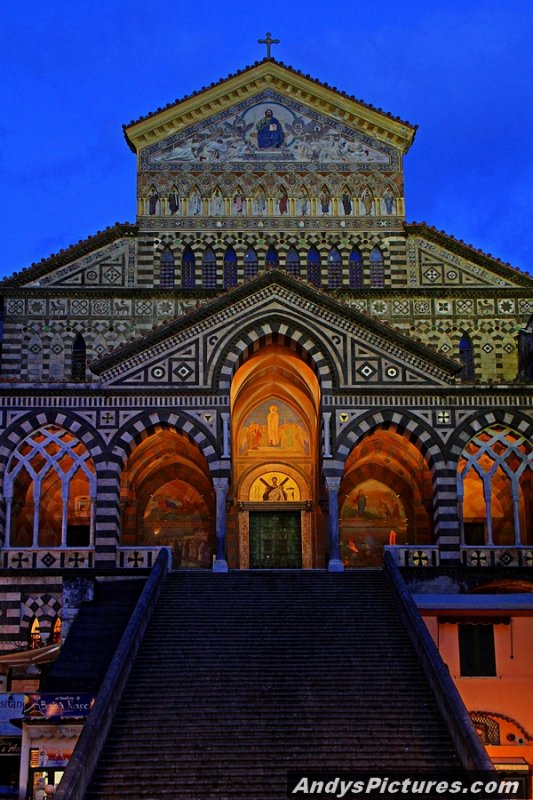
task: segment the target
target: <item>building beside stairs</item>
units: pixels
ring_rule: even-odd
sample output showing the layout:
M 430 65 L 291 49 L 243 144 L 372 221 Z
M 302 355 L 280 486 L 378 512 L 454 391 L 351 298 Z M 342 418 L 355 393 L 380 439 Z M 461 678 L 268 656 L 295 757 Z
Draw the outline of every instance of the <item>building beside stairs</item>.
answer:
M 403 160 L 413 143 L 417 127 L 268 58 L 123 127 L 126 141 L 137 160 L 137 219 L 107 229 L 0 281 L 3 321 L 0 382 L 0 570 L 0 675 L 6 693 L 25 683 L 33 654 L 65 640 L 78 611 L 103 581 L 147 576 L 163 546 L 171 550 L 173 570 L 349 570 L 381 566 L 385 549 L 392 553 L 459 688 L 491 756 L 533 762 L 530 653 L 533 635 L 533 277 L 425 224 L 405 221 Z

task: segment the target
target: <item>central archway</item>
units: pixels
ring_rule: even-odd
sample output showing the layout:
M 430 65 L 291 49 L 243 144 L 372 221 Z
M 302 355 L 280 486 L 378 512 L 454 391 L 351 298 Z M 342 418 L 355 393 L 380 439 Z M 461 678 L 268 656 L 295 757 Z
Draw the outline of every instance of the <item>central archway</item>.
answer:
M 318 411 L 320 400 L 320 387 L 315 373 L 305 361 L 288 346 L 278 343 L 268 343 L 246 359 L 235 374 L 231 388 L 233 479 L 237 504 L 233 532 L 238 548 L 238 561 L 240 568 L 310 568 L 316 565 L 318 524 L 316 503 L 319 469 Z

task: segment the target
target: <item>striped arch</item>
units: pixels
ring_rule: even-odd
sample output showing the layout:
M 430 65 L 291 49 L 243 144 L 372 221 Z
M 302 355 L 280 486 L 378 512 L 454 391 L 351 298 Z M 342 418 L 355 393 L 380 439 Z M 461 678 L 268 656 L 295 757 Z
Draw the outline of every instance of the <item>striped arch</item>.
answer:
M 384 410 L 369 412 L 349 425 L 339 438 L 332 461 L 324 465 L 325 478 L 342 478 L 346 461 L 353 448 L 374 431 L 380 429 L 389 429 L 407 438 L 422 454 L 431 472 L 433 487 L 433 536 L 435 541 L 439 541 L 440 547 L 455 555 L 457 551 L 459 523 L 457 513 L 457 505 L 454 499 L 456 488 L 455 473 L 449 469 L 441 443 L 428 423 L 405 411 Z
M 470 440 L 481 431 L 493 425 L 503 425 L 520 433 L 533 443 L 533 419 L 520 412 L 501 409 L 497 409 L 493 411 L 482 413 L 476 413 L 471 419 L 463 421 L 457 428 L 448 443 L 448 450 L 450 458 L 456 465 L 464 449 Z
M 37 413 L 31 412 L 16 420 L 0 437 L 0 468 L 3 473 L 9 457 L 19 444 L 30 434 L 47 425 L 55 425 L 64 429 L 75 436 L 84 444 L 94 461 L 96 469 L 99 462 L 105 461 L 105 444 L 96 431 L 89 426 L 86 421 L 80 419 L 75 415 L 65 411 L 49 410 L 44 410 Z
M 334 460 L 341 475 L 346 460 L 352 449 L 364 438 L 379 428 L 389 428 L 402 435 L 419 448 L 434 475 L 445 467 L 446 461 L 441 445 L 432 428 L 425 422 L 419 418 L 405 411 L 382 410 L 369 412 L 349 425 L 338 439 Z
M 109 445 L 112 460 L 120 472 L 124 467 L 128 458 L 135 448 L 145 439 L 161 429 L 170 428 L 186 435 L 199 449 L 205 457 L 209 467 L 214 470 L 215 465 L 220 457 L 215 437 L 202 429 L 201 424 L 198 420 L 184 413 L 161 410 L 152 412 L 147 411 L 130 420 L 117 434 Z
M 239 366 L 252 354 L 265 344 L 278 343 L 287 346 L 302 358 L 316 373 L 323 391 L 327 391 L 340 384 L 343 371 L 343 366 L 323 340 L 316 333 L 305 326 L 296 324 L 274 314 L 267 322 L 252 322 L 247 330 L 241 331 L 226 343 L 218 358 L 213 372 L 212 386 L 218 388 L 221 393 L 229 391 L 232 378 Z

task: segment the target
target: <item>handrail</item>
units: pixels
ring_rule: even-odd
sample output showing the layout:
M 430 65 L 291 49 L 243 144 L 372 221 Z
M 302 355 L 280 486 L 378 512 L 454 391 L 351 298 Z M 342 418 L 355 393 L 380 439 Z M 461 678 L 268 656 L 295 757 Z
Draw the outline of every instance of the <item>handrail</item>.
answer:
M 475 771 L 494 771 L 494 767 L 475 730 L 469 714 L 442 658 L 425 624 L 407 587 L 391 553 L 384 552 L 384 572 L 398 602 L 400 614 L 435 697 L 437 704 L 449 731 L 464 769 Z
M 83 800 L 113 721 L 119 703 L 121 699 L 136 656 L 138 652 L 151 616 L 161 591 L 169 566 L 170 552 L 164 547 L 157 558 L 109 666 L 97 696 L 96 701 L 89 715 L 54 796 L 56 800 Z

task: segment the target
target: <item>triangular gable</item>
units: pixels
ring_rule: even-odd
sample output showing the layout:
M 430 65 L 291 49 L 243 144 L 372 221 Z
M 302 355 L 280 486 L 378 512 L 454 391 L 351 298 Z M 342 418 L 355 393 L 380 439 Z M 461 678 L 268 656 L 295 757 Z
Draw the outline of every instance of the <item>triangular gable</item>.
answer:
M 136 153 L 164 141 L 167 147 L 172 144 L 171 137 L 176 136 L 176 147 L 179 140 L 179 133 L 185 130 L 200 131 L 207 120 L 225 122 L 224 115 L 238 104 L 251 104 L 265 98 L 264 93 L 268 91 L 273 102 L 281 97 L 293 100 L 295 112 L 305 108 L 308 115 L 315 113 L 334 122 L 372 137 L 374 141 L 389 145 L 403 153 L 410 147 L 416 131 L 416 127 L 309 77 L 272 59 L 265 60 L 225 79 L 214 85 L 124 127 L 126 139 Z
M 226 361 L 240 348 L 240 343 L 275 334 L 287 336 L 303 346 L 320 352 L 320 357 L 329 367 L 333 382 L 341 388 L 410 385 L 415 386 L 453 383 L 460 366 L 423 345 L 279 272 L 270 272 L 217 298 L 183 318 L 166 325 L 92 364 L 91 369 L 102 377 L 105 386 L 152 386 L 207 390 L 216 388 L 220 375 L 227 373 Z
M 526 274 L 442 232 L 421 224 L 412 223 L 406 225 L 408 236 L 408 249 L 410 261 L 410 271 L 419 286 L 425 287 L 506 288 L 533 286 L 533 278 Z
M 125 223 L 107 229 L 37 263 L 2 281 L 3 286 L 41 287 L 87 287 L 96 288 L 125 287 L 131 284 L 130 267 L 132 270 L 135 260 L 135 236 L 138 230 L 136 226 Z

